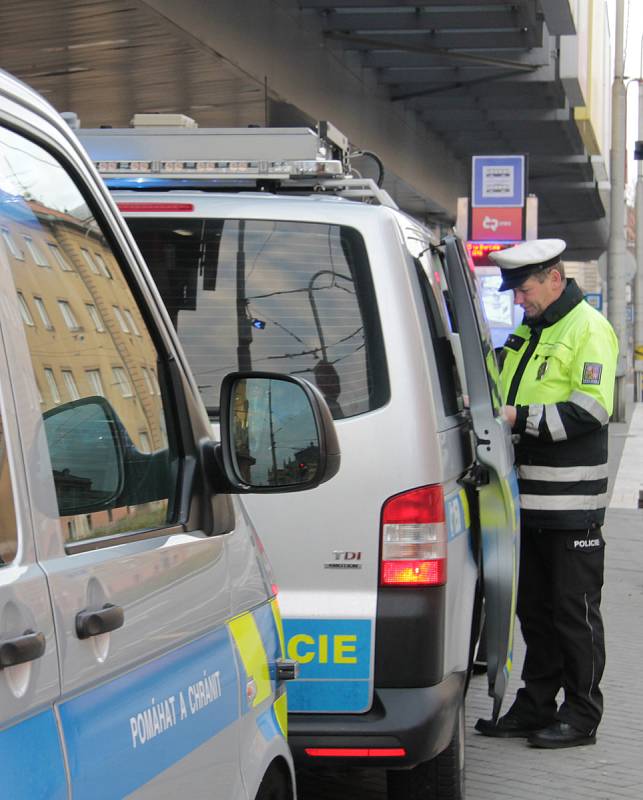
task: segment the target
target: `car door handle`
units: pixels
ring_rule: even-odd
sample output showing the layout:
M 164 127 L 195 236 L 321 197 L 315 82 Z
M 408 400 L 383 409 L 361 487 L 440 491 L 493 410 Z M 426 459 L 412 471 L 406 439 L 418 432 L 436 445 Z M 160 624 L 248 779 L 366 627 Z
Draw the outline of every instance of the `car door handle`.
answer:
M 40 632 L 36 633 L 30 630 L 26 630 L 23 635 L 10 639 L 0 640 L 0 669 L 7 667 L 24 663 L 40 658 L 44 654 L 46 643 L 45 636 Z
M 107 603 L 100 610 L 84 610 L 79 612 L 76 616 L 76 633 L 79 639 L 84 639 L 95 636 L 115 630 L 123 626 L 124 622 L 124 611 L 122 607 Z

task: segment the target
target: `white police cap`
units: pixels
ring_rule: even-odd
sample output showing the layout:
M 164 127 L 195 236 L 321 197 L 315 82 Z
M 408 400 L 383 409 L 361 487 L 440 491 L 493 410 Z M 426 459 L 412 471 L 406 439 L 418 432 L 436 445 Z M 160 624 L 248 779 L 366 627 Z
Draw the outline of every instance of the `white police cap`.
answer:
M 566 241 L 559 239 L 540 239 L 525 242 L 504 250 L 496 251 L 489 254 L 491 259 L 500 267 L 503 279 L 499 291 L 513 289 L 520 285 L 529 275 L 559 263 L 561 253 L 566 249 Z

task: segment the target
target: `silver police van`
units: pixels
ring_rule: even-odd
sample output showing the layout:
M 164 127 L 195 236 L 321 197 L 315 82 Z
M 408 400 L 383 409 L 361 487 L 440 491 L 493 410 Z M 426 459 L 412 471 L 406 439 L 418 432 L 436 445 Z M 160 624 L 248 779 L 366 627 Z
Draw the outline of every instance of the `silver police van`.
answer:
M 460 241 L 451 236 L 439 243 L 372 182 L 347 176 L 345 142 L 326 125 L 327 137 L 307 129 L 204 130 L 169 127 L 167 118 L 127 130 L 80 130 L 80 136 L 113 191 L 156 282 L 213 422 L 220 420 L 218 401 L 222 377 L 231 369 L 280 369 L 313 382 L 324 396 L 334 418 L 342 452 L 342 466 L 335 480 L 286 504 L 279 496 L 243 498 L 265 544 L 279 585 L 288 657 L 300 663 L 300 678 L 289 685 L 289 740 L 296 759 L 305 766 L 380 767 L 387 769 L 389 800 L 463 797 L 464 764 L 464 699 L 483 608 L 486 614 L 489 689 L 497 715 L 510 667 L 517 564 L 518 512 L 510 432 L 501 417 L 495 358 L 474 275 Z M 305 451 L 292 454 L 295 465 L 305 471 Z
M 273 374 L 285 365 L 270 364 L 256 372 L 229 370 L 215 351 L 205 357 L 219 390 L 221 441 L 216 440 L 167 313 L 127 229 L 104 186 L 67 125 L 37 94 L 5 73 L 0 73 L 0 765 L 2 797 L 14 800 L 62 800 L 66 798 L 203 798 L 223 800 L 295 800 L 294 770 L 286 740 L 287 712 L 284 680 L 294 677 L 294 663 L 284 657 L 284 640 L 274 581 L 263 548 L 236 495 L 247 491 L 285 492 L 317 486 L 338 471 L 339 453 L 330 412 L 317 390 L 303 380 Z

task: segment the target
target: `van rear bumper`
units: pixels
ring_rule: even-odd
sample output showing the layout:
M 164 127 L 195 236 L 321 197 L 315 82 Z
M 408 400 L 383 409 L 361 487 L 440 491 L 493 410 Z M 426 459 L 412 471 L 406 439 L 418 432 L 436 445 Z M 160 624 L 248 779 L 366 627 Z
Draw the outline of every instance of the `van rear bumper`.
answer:
M 434 686 L 401 689 L 387 688 L 376 689 L 371 710 L 363 714 L 290 714 L 288 740 L 296 762 L 308 768 L 319 766 L 408 768 L 433 758 L 446 748 L 452 737 L 465 684 L 465 673 L 455 673 Z M 305 751 L 311 748 L 342 748 L 361 749 L 384 748 L 405 749 L 405 756 L 311 756 Z

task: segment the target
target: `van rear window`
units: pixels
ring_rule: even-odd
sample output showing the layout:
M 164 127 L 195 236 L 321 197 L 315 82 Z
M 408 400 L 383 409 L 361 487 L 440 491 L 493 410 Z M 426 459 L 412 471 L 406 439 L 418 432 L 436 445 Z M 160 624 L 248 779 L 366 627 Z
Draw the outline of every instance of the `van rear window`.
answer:
M 348 227 L 316 223 L 233 219 L 129 218 L 128 222 L 170 314 L 211 417 L 217 417 L 220 383 L 227 373 L 238 370 L 262 370 L 288 373 L 306 378 L 321 390 L 335 419 L 350 417 L 378 408 L 388 400 L 388 385 L 383 344 L 365 246 L 360 233 Z

